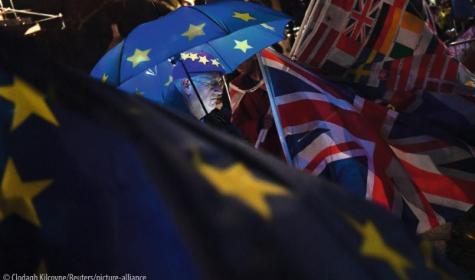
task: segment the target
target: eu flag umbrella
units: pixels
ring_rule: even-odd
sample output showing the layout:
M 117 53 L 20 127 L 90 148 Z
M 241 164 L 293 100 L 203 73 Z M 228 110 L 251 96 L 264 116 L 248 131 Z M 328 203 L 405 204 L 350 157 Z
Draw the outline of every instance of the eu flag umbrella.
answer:
M 121 90 L 143 96 L 156 103 L 171 107 L 184 112 L 189 112 L 188 107 L 183 101 L 181 96 L 177 91 L 174 85 L 175 80 L 185 78 L 189 78 L 192 84 L 191 77 L 199 74 L 212 72 L 222 74 L 226 72 L 222 65 L 218 61 L 216 57 L 206 52 L 195 49 L 181 54 L 180 62 L 168 60 L 156 65 L 129 79 L 117 87 Z M 196 91 L 196 93 L 205 114 L 209 113 Z
M 226 61 L 230 68 L 236 67 L 239 63 L 248 58 L 260 50 L 284 38 L 283 30 L 290 18 L 286 15 L 268 8 L 262 5 L 239 1 L 218 2 L 218 3 L 180 8 L 173 12 L 156 20 L 143 24 L 134 29 L 125 40 L 121 60 L 120 78 L 122 82 L 161 62 L 182 52 L 203 44 L 208 44 L 210 49 L 214 49 L 221 58 Z
M 103 82 L 113 86 L 117 86 L 120 85 L 120 63 L 124 42 L 122 41 L 114 47 L 107 52 L 96 64 L 92 70 L 90 75 L 95 78 L 99 79 Z
M 211 4 L 180 8 L 173 12 L 156 20 L 140 25 L 130 33 L 121 46 L 111 50 L 102 58 L 91 73 L 93 77 L 104 80 L 104 77 L 119 76 L 118 80 L 105 80 L 111 84 L 119 87 L 127 82 L 127 90 L 140 93 L 143 86 L 148 87 L 155 82 L 157 86 L 162 86 L 170 81 L 170 69 L 166 70 L 167 60 L 171 58 L 180 60 L 181 53 L 194 48 L 209 53 L 217 59 L 226 72 L 231 72 L 240 64 L 264 48 L 283 39 L 285 27 L 290 18 L 286 15 L 258 4 L 239 1 L 228 1 Z M 162 76 L 158 70 L 156 77 L 163 80 L 159 82 L 150 80 L 151 76 L 145 74 L 156 69 L 164 70 Z M 113 65 L 117 65 L 118 60 L 120 69 L 107 67 Z M 155 92 L 163 92 L 163 88 L 156 88 Z M 119 72 L 117 76 L 110 74 Z M 153 100 L 159 102 L 158 97 Z

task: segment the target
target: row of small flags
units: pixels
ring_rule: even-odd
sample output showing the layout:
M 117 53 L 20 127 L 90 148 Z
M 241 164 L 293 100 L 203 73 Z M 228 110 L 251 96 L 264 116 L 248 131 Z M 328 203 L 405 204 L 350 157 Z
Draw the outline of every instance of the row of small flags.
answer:
M 314 68 L 327 75 L 344 76 L 347 81 L 380 88 L 384 91 L 401 94 L 410 91 L 426 90 L 434 92 L 450 92 L 473 91 L 473 89 L 457 89 L 455 85 L 472 85 L 474 77 L 461 63 L 447 56 L 446 46 L 438 38 L 429 22 L 425 1 L 409 0 L 335 0 L 331 1 L 317 1 L 308 9 L 313 11 L 306 19 L 296 44 L 292 48 L 291 57 Z

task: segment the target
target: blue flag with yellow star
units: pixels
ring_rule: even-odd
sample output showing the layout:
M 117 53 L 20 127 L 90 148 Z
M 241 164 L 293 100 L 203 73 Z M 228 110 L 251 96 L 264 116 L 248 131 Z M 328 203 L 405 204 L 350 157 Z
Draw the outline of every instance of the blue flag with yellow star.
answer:
M 11 42 L 0 46 L 0 120 L 0 272 L 33 274 L 44 273 L 51 275 L 140 275 L 152 279 L 432 279 L 461 276 L 457 271 L 423 242 L 382 209 L 350 195 L 327 182 L 296 170 L 275 159 L 257 152 L 244 143 L 206 127 L 196 121 L 186 119 L 135 96 L 122 94 L 113 89 L 54 63 L 54 59 L 35 53 L 30 46 L 0 34 L 0 40 Z

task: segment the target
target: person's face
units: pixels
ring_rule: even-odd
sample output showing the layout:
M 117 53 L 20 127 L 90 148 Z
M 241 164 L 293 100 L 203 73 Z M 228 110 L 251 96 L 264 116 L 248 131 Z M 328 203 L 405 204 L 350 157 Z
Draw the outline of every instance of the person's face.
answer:
M 192 77 L 193 82 L 195 85 L 208 113 L 215 109 L 221 109 L 223 104 L 222 102 L 223 86 L 224 86 L 223 81 L 219 73 L 205 73 Z M 196 94 L 189 80 L 184 79 L 183 92 L 189 108 L 191 112 L 196 118 L 200 119 L 205 116 L 205 112 L 204 112 Z

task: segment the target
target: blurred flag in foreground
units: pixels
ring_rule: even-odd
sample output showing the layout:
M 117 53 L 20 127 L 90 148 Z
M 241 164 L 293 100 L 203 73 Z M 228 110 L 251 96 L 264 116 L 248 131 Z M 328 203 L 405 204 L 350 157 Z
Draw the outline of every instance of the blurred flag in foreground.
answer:
M 377 203 L 412 222 L 417 218 L 417 232 L 426 231 L 460 215 L 471 207 L 475 201 L 475 157 L 473 148 L 442 130 L 408 114 L 401 114 L 358 96 L 350 89 L 331 83 L 282 56 L 267 49 L 263 54 L 262 64 L 273 92 L 272 100 L 275 104 L 280 121 L 282 137 L 287 145 L 289 158 L 294 166 L 331 179 L 361 197 Z
M 143 275 L 150 279 L 349 279 L 433 279 L 459 274 L 431 251 L 431 247 L 406 230 L 399 222 L 376 206 L 340 191 L 337 187 L 315 177 L 306 175 L 275 160 L 257 153 L 247 145 L 155 106 L 139 97 L 126 95 L 62 67 L 14 39 L 1 36 L 1 40 L 10 42 L 0 46 L 0 64 L 2 68 L 0 91 L 0 175 L 0 271 L 25 273 L 46 272 L 50 275 L 80 274 L 85 275 Z

